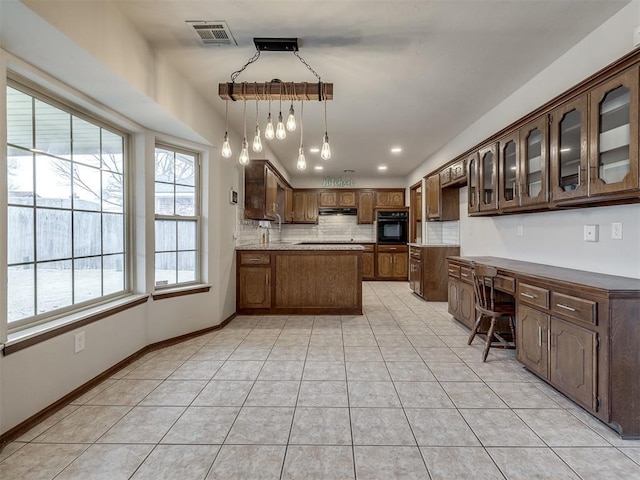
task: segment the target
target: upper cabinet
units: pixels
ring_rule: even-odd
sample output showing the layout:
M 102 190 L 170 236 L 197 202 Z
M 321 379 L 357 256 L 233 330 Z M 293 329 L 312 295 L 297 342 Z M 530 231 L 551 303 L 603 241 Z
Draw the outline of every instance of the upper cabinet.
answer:
M 315 191 L 308 191 L 298 190 L 293 192 L 293 223 L 318 223 L 318 193 Z
M 398 207 L 405 207 L 405 189 L 381 189 L 375 191 L 375 208 Z
M 374 224 L 374 198 L 375 192 L 372 190 L 359 190 L 358 192 L 357 224 Z
M 426 178 L 426 215 L 427 221 L 450 221 L 459 219 L 459 197 L 458 190 L 454 188 L 441 188 L 441 175 L 435 174 Z
M 614 193 L 639 188 L 638 169 L 638 111 L 639 67 L 635 66 L 592 90 L 590 94 L 590 129 L 591 127 L 589 172 L 590 178 L 589 195 Z
M 467 171 L 467 175 L 468 213 L 470 214 L 479 212 L 479 185 L 478 162 L 478 153 L 474 153 L 468 157 L 466 161 Z
M 520 167 L 518 170 L 520 186 L 520 205 L 524 206 L 538 204 L 546 203 L 548 199 L 548 188 L 547 169 L 548 161 L 547 156 L 548 134 L 548 120 L 546 115 L 545 115 L 526 125 L 520 129 L 520 140 L 521 144 L 520 148 L 521 158 Z
M 550 143 L 550 199 L 554 202 L 587 196 L 588 192 L 588 95 L 584 94 L 577 98 L 558 107 L 551 112 Z
M 356 191 L 327 190 L 319 192 L 319 207 L 356 207 Z
M 245 167 L 245 203 L 244 214 L 246 219 L 265 220 L 275 220 L 278 209 L 278 178 L 273 168 L 269 162 L 265 160 L 253 160 L 249 165 Z
M 499 204 L 501 208 L 515 207 L 519 206 L 519 199 L 520 185 L 519 181 L 520 159 L 520 140 L 519 131 L 516 132 L 500 140 L 499 145 Z
M 497 166 L 498 162 L 497 153 L 497 144 L 493 143 L 479 150 L 479 172 L 480 176 L 479 181 L 480 191 L 479 202 L 479 208 L 481 212 L 493 211 L 497 210 L 498 206 L 497 177 Z

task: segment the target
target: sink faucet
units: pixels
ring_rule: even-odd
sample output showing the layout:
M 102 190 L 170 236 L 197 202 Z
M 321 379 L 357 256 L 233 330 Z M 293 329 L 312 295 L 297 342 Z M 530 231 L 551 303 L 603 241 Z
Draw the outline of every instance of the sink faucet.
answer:
M 278 222 L 278 230 L 281 231 L 281 227 L 282 223 L 280 214 L 278 213 L 274 214 L 276 215 Z

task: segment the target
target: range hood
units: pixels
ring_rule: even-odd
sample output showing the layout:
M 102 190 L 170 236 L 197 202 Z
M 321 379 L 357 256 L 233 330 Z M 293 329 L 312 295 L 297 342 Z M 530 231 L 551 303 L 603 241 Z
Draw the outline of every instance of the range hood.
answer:
M 320 207 L 318 210 L 319 215 L 356 215 L 357 211 L 356 208 L 332 207 Z

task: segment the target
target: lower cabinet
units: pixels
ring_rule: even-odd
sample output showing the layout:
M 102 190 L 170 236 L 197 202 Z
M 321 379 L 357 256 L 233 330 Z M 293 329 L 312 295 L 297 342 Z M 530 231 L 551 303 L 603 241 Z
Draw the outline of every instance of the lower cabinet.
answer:
M 469 328 L 473 328 L 475 321 L 475 297 L 473 284 L 469 282 L 470 278 L 468 273 L 469 269 L 450 262 L 448 269 L 448 312 L 457 320 Z M 465 275 L 463 278 L 460 273 Z
M 362 245 L 366 249 L 362 254 L 362 276 L 363 280 L 371 280 L 375 279 L 375 245 Z
M 423 296 L 422 285 L 422 253 L 420 248 L 415 246 L 409 246 L 409 285 L 412 291 L 418 295 Z
M 249 308 L 271 308 L 271 289 L 270 285 L 271 279 L 271 267 L 240 267 L 239 269 L 239 276 L 238 280 L 242 287 L 239 292 L 239 300 L 238 304 L 240 309 Z
M 460 298 L 459 309 L 459 320 L 464 324 L 470 328 L 473 328 L 475 321 L 475 299 L 473 285 L 460 280 L 459 293 Z
M 516 313 L 517 322 L 516 333 L 517 359 L 522 363 L 530 370 L 547 379 L 549 370 L 548 357 L 548 335 L 549 315 L 529 307 L 525 305 L 519 304 Z
M 406 246 L 383 246 L 379 245 L 377 255 L 377 265 L 378 271 L 377 278 L 385 280 L 407 280 L 408 276 L 408 255 Z

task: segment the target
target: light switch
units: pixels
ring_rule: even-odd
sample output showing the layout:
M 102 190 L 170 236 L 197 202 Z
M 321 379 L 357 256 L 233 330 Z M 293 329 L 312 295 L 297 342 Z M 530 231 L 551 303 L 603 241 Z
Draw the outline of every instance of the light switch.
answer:
M 588 242 L 598 242 L 598 225 L 585 225 L 584 228 L 584 240 Z
M 612 223 L 611 226 L 611 238 L 615 240 L 622 240 L 623 238 L 623 224 L 621 223 Z

